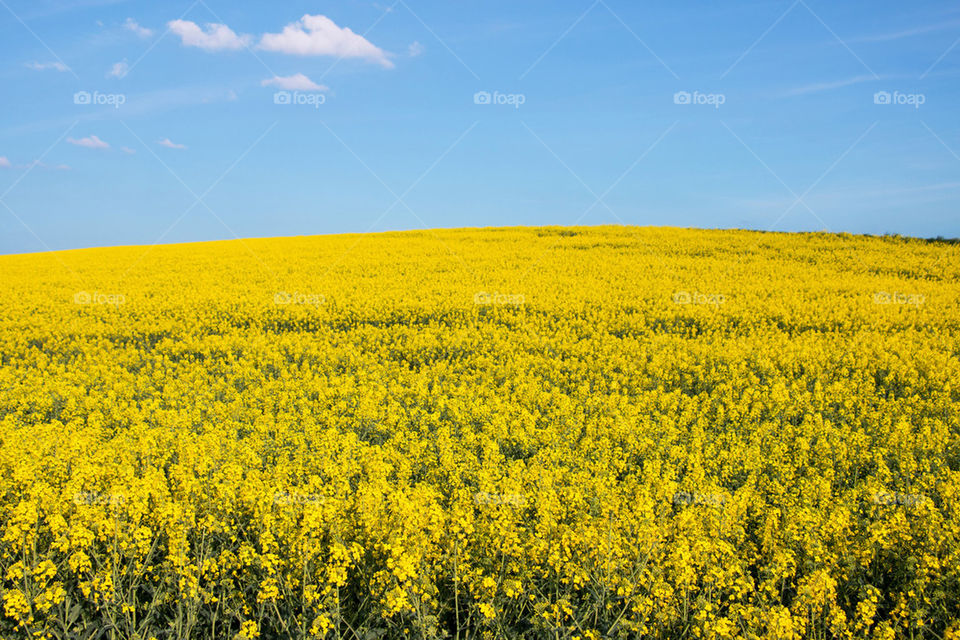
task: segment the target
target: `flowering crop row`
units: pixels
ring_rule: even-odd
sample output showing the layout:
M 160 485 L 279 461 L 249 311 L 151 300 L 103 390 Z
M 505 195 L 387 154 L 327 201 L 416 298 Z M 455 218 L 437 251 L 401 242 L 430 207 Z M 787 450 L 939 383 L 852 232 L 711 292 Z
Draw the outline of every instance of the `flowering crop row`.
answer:
M 960 261 L 957 245 L 895 238 L 600 227 L 436 231 L 103 249 L 0 257 L 0 637 L 75 638 L 783 638 L 959 638 L 960 628 Z

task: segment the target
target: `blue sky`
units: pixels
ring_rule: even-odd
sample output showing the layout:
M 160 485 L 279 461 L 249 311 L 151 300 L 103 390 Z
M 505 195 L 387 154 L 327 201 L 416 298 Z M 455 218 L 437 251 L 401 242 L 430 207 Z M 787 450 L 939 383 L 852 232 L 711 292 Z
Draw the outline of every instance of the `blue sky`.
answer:
M 419 0 L 253 3 L 232 1 L 0 0 L 0 80 L 4 87 L 0 126 L 0 253 L 126 244 L 463 226 L 623 224 L 960 236 L 960 6 L 951 2 L 830 2 L 815 0 L 736 2 L 639 3 L 625 0 L 425 2 Z

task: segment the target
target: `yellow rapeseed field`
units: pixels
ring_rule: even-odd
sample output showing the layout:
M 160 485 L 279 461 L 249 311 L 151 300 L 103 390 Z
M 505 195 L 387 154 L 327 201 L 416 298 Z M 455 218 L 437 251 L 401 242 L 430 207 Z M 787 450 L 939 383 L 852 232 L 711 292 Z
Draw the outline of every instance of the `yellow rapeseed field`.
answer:
M 960 245 L 891 237 L 612 227 L 428 231 L 112 248 L 0 257 L 0 638 L 222 638 L 866 638 L 957 639 L 960 632 Z

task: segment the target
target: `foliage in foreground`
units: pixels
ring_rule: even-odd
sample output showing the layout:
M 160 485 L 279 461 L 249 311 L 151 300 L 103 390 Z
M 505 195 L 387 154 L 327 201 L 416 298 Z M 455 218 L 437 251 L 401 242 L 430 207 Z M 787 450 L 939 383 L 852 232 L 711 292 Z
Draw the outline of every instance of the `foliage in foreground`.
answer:
M 604 227 L 422 232 L 106 249 L 0 257 L 0 579 L 1 637 L 98 638 L 795 638 L 957 638 L 960 625 L 960 363 L 957 246 L 902 239 Z

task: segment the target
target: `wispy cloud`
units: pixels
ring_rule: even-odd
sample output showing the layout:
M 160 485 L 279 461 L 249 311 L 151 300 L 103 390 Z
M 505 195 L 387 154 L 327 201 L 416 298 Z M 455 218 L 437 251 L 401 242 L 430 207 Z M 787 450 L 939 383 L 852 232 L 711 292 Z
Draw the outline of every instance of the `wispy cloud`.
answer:
M 231 86 L 213 83 L 207 82 L 153 90 L 141 93 L 125 93 L 127 100 L 124 105 L 123 114 L 127 119 L 146 116 L 155 117 L 183 107 L 205 104 L 224 103 L 235 99 L 235 92 Z M 12 124 L 0 116 L 0 137 L 42 132 L 54 128 L 65 128 L 75 123 L 82 123 L 86 126 L 94 127 L 104 120 L 114 119 L 117 115 L 117 109 L 109 105 L 76 113 L 66 113 L 56 116 L 31 121 L 19 124 Z
M 949 181 L 923 185 L 902 186 L 886 187 L 880 186 L 867 192 L 853 192 L 851 197 L 864 199 L 869 198 L 885 198 L 893 196 L 930 193 L 960 189 L 960 181 Z
M 422 44 L 417 41 L 415 41 L 409 45 L 408 50 L 408 57 L 418 57 L 424 53 L 425 48 Z
M 65 164 L 52 165 L 48 165 L 38 160 L 33 161 L 24 165 L 15 165 L 5 156 L 0 156 L 0 169 L 28 169 L 35 168 L 61 170 L 70 170 L 69 166 Z
M 121 61 L 114 64 L 108 73 L 108 77 L 112 77 L 121 78 L 125 77 L 129 71 L 129 64 L 125 61 Z
M 293 55 L 306 56 L 332 56 L 340 58 L 357 58 L 378 64 L 386 68 L 391 68 L 395 65 L 389 60 L 387 53 L 347 27 L 340 27 L 325 15 L 312 15 L 306 14 L 297 22 L 286 25 L 280 33 L 267 33 L 262 36 L 259 45 L 260 49 Z
M 894 32 L 861 36 L 860 37 L 848 38 L 848 42 L 885 42 L 923 35 L 929 33 L 957 28 L 960 24 L 960 20 L 955 20 L 914 27 Z
M 24 5 L 25 11 L 19 12 L 20 18 L 29 23 L 33 21 L 74 12 L 79 12 L 88 9 L 106 7 L 127 2 L 130 0 L 73 0 L 69 2 L 35 2 Z
M 95 135 L 90 135 L 90 136 L 78 139 L 72 138 L 67 138 L 68 143 L 78 146 L 93 149 L 106 149 L 110 148 L 110 145 Z
M 217 23 L 207 24 L 205 30 L 192 21 L 177 20 L 167 23 L 170 30 L 181 38 L 182 44 L 189 47 L 197 47 L 209 51 L 232 50 L 242 49 L 248 45 L 251 40 L 251 36 L 237 34 L 226 25 Z
M 782 95 L 787 97 L 792 96 L 804 95 L 826 91 L 863 83 L 875 81 L 879 79 L 869 75 L 861 75 L 853 77 L 832 81 L 811 84 L 787 90 Z
M 46 70 L 55 70 L 61 72 L 66 72 L 70 71 L 70 68 L 62 62 L 57 61 L 55 62 L 48 62 L 44 63 L 36 62 L 32 62 L 26 63 L 26 66 L 31 69 L 39 71 Z
M 153 35 L 153 30 L 142 26 L 137 23 L 137 21 L 132 18 L 127 18 L 124 24 L 124 28 L 134 33 L 141 38 L 148 38 Z
M 327 86 L 318 84 L 302 73 L 298 73 L 293 75 L 284 77 L 282 76 L 275 76 L 272 78 L 266 79 L 261 82 L 261 86 L 273 86 L 287 90 L 318 91 L 325 91 L 329 89 Z
M 811 193 L 803 200 L 817 211 L 826 210 L 846 211 L 865 209 L 874 211 L 880 208 L 906 207 L 921 202 L 951 201 L 956 199 L 960 185 L 960 181 L 948 181 L 936 183 L 914 185 L 900 184 L 869 183 Z M 735 199 L 730 201 L 741 210 L 764 214 L 782 211 L 793 204 L 794 200 L 789 196 L 782 197 Z
M 34 160 L 21 168 L 27 169 L 30 168 L 35 168 L 57 170 L 69 170 L 72 168 L 65 164 L 49 165 L 38 160 Z
M 124 147 L 120 147 L 120 149 L 123 153 L 130 154 L 135 154 L 136 152 L 135 150 L 129 147 L 123 146 Z
M 175 143 L 168 138 L 164 138 L 156 143 L 161 146 L 172 149 L 176 149 L 181 150 L 187 148 L 186 145 Z

